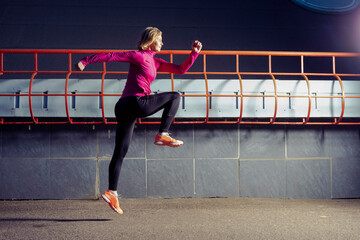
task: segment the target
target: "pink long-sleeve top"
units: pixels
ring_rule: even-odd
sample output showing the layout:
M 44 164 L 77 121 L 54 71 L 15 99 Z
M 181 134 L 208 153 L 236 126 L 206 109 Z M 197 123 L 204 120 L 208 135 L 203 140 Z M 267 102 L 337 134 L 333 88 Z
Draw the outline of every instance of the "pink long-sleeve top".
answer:
M 80 60 L 84 66 L 92 63 L 109 62 L 115 61 L 120 62 L 128 62 L 130 65 L 126 84 L 121 97 L 134 96 L 142 96 L 149 95 L 151 92 L 150 84 L 156 79 L 157 70 L 177 74 L 184 74 L 192 65 L 196 59 L 199 53 L 192 51 L 187 59 L 180 65 L 173 64 L 161 59 L 155 57 L 156 52 L 149 50 L 145 50 L 141 51 L 115 52 L 91 55 Z

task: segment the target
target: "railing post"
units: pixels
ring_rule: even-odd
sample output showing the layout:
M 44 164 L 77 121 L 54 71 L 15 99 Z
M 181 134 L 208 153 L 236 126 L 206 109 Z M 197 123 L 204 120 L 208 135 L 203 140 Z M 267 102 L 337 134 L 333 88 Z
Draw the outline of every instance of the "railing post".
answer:
M 171 91 L 174 91 L 174 74 L 172 73 L 170 74 L 171 78 Z M 173 54 L 170 54 L 170 63 L 173 63 Z
M 335 124 L 339 124 L 342 121 L 345 109 L 345 96 L 343 83 L 339 75 L 335 74 L 335 76 L 338 80 L 341 87 L 341 96 L 342 104 L 342 108 L 340 116 L 338 120 L 335 119 Z
M 243 87 L 241 74 L 239 72 L 239 54 L 236 54 L 236 72 L 239 79 L 240 95 L 240 112 L 239 117 L 237 122 L 240 123 L 242 121 L 243 107 L 243 100 L 244 102 L 243 95 Z
M 304 57 L 305 56 L 301 55 L 301 74 L 304 74 Z
M 3 55 L 4 55 L 2 51 L 0 54 L 0 75 L 3 75 L 3 70 L 4 72 L 3 65 Z
M 272 118 L 270 120 L 270 124 L 273 124 L 275 122 L 277 114 L 278 108 L 278 96 L 277 91 L 276 80 L 274 75 L 270 73 L 270 75 L 273 81 L 274 87 L 274 102 L 275 100 L 274 114 Z
M 103 71 L 101 83 L 101 103 L 102 115 L 103 121 L 106 125 L 107 121 L 107 120 L 105 116 L 104 101 L 104 84 L 106 73 L 106 64 L 104 61 L 103 66 Z
M 345 95 L 344 88 L 342 80 L 338 74 L 336 74 L 336 67 L 335 56 L 332 56 L 333 73 L 334 75 L 338 80 L 341 87 L 341 93 L 342 107 L 341 114 L 338 120 L 335 119 L 335 124 L 339 124 L 343 117 L 345 109 Z
M 268 68 L 269 66 L 268 70 L 271 75 L 272 71 L 272 56 L 270 55 L 268 55 L 268 66 L 269 64 Z
M 68 98 L 69 94 L 68 93 L 68 86 L 69 78 L 72 73 L 71 62 L 71 53 L 68 53 L 69 69 L 69 71 L 66 76 L 65 87 L 65 91 L 64 95 L 65 99 L 65 107 L 67 119 L 68 119 L 68 123 L 72 124 L 73 122 L 71 118 L 69 113 Z M 71 94 L 70 96 L 72 96 Z
M 209 107 L 210 109 L 209 103 L 209 99 L 208 82 L 206 66 L 206 54 L 204 54 L 203 57 L 203 71 L 205 82 L 206 99 L 206 117 L 204 123 L 208 122 L 209 118 Z
M 38 122 L 36 118 L 34 117 L 32 105 L 32 88 L 34 79 L 38 72 L 38 55 L 36 52 L 34 55 L 34 71 L 31 77 L 29 85 L 29 107 L 30 115 L 33 121 L 33 123 L 37 124 Z
M 303 119 L 303 124 L 307 124 L 310 118 L 311 110 L 311 101 L 312 97 L 311 96 L 310 83 L 308 77 L 304 74 L 302 75 L 305 80 L 306 80 L 308 92 L 308 101 L 309 99 L 308 107 L 308 111 L 307 118 L 305 119 Z

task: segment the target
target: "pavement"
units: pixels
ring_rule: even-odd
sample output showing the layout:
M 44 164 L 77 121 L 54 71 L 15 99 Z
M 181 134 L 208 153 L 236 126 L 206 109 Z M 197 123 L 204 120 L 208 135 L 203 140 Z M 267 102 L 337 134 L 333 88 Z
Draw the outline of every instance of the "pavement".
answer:
M 119 215 L 112 211 L 103 200 L 47 200 L 25 201 L 0 201 L 0 239 L 198 239 L 299 239 L 337 239 L 341 240 L 360 239 L 360 199 L 317 200 L 232 198 L 176 198 L 172 199 L 120 199 L 120 205 L 124 211 L 124 215 Z

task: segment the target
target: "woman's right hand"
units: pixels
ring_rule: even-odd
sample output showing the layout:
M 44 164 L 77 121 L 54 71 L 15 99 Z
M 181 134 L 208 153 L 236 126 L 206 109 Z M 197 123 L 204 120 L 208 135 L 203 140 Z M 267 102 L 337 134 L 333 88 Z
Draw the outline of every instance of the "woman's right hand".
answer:
M 200 52 L 202 48 L 202 43 L 199 41 L 197 40 L 193 42 L 192 47 L 192 51 L 197 52 L 195 53 L 200 53 Z

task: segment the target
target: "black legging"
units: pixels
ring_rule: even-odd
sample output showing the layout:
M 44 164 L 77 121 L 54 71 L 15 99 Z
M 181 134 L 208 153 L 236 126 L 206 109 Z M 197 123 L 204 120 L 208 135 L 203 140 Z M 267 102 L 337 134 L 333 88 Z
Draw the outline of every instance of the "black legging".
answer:
M 145 96 L 142 97 L 132 96 L 121 98 L 117 103 L 115 107 L 115 113 L 117 121 L 116 137 L 115 142 L 115 148 L 109 167 L 109 189 L 116 191 L 119 179 L 119 177 L 123 160 L 128 150 L 133 133 L 135 124 L 137 118 L 141 118 L 149 116 L 157 112 L 162 109 L 164 109 L 161 120 L 159 132 L 168 132 L 170 126 L 179 107 L 180 97 L 179 93 L 175 92 L 167 92 L 158 94 Z

